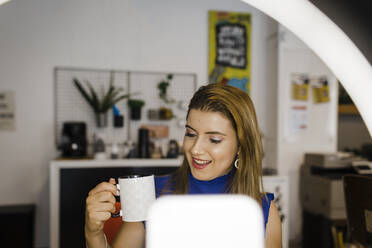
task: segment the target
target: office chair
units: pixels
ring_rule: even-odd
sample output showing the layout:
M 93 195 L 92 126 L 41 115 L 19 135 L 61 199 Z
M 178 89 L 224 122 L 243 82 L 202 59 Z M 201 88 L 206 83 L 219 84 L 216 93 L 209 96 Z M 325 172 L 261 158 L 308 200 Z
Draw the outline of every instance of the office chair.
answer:
M 353 242 L 354 242 L 365 247 L 372 247 L 372 177 L 369 176 L 353 175 L 350 174 L 343 177 L 345 200 L 346 211 L 347 215 L 347 219 L 348 231 L 350 232 Z

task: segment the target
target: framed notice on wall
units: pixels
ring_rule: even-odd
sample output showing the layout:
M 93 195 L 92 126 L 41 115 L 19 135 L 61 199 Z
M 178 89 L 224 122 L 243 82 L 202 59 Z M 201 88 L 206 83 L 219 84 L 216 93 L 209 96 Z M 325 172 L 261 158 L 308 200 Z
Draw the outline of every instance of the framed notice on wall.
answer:
M 0 131 L 14 131 L 15 129 L 15 93 L 12 91 L 3 91 L 1 92 L 0 93 Z
M 251 25 L 251 15 L 246 13 L 214 11 L 209 11 L 209 65 L 208 67 L 209 83 L 222 83 L 234 86 L 244 90 L 249 93 L 250 91 L 250 67 Z

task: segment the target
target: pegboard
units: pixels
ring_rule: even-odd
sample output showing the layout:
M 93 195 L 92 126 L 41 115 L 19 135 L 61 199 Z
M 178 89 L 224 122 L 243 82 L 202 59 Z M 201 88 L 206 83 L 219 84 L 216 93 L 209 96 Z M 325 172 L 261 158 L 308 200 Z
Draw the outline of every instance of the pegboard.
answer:
M 187 105 L 196 89 L 196 75 L 192 73 L 154 72 L 129 71 L 119 70 L 107 70 L 76 68 L 56 68 L 54 73 L 55 81 L 55 141 L 58 146 L 61 135 L 63 123 L 69 121 L 82 121 L 86 123 L 88 144 L 91 145 L 93 140 L 93 134 L 99 134 L 104 140 L 107 146 L 113 143 L 121 144 L 126 141 L 130 140 L 136 142 L 137 140 L 138 129 L 143 125 L 169 125 L 169 139 L 182 140 L 184 133 L 184 129 Z M 89 81 L 100 94 L 102 89 L 108 90 L 111 72 L 113 73 L 115 86 L 124 88 L 123 94 L 132 93 L 136 93 L 131 98 L 144 100 L 145 104 L 142 108 L 141 120 L 130 120 L 130 113 L 127 103 L 127 99 L 124 99 L 115 105 L 124 117 L 124 128 L 113 128 L 113 112 L 109 109 L 108 116 L 108 125 L 102 128 L 98 128 L 95 121 L 95 116 L 92 109 L 81 95 L 73 83 L 73 78 L 76 78 L 85 85 L 85 81 Z M 149 120 L 147 114 L 149 109 L 158 109 L 161 107 L 166 107 L 171 108 L 176 118 L 169 120 Z M 168 74 L 173 74 L 173 78 L 170 83 L 167 92 L 176 102 L 173 104 L 167 104 L 159 98 L 159 92 L 157 86 L 160 81 L 166 79 Z

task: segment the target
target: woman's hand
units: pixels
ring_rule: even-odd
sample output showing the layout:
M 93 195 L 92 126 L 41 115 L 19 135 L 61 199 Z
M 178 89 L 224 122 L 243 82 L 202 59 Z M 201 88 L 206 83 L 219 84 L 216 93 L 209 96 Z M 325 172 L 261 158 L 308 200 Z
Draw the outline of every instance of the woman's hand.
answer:
M 103 182 L 99 184 L 89 192 L 88 196 L 86 199 L 85 227 L 85 232 L 86 236 L 93 236 L 99 235 L 103 233 L 104 222 L 110 218 L 111 218 L 111 213 L 115 213 L 115 201 L 116 203 L 115 197 L 118 192 L 115 186 L 115 179 L 110 178 L 109 182 Z M 88 241 L 89 238 L 90 237 L 86 237 Z

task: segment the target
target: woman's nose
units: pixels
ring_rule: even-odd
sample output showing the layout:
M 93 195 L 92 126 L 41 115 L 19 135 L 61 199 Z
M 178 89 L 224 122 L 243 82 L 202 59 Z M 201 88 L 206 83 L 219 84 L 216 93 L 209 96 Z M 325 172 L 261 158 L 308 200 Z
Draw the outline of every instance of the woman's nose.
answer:
M 196 139 L 191 149 L 191 154 L 194 155 L 200 155 L 204 153 L 203 143 L 201 139 L 199 138 L 197 139 Z

